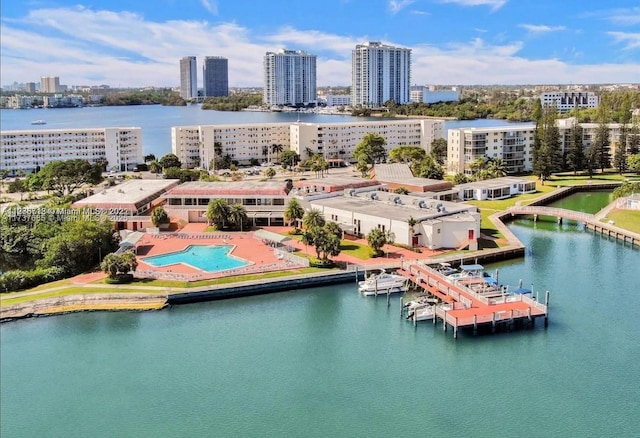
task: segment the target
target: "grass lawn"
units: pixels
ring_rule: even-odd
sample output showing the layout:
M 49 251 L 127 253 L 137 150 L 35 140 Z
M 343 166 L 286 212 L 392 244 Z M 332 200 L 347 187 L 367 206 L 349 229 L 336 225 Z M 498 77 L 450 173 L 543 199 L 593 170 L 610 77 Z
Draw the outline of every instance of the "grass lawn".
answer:
M 547 180 L 546 184 L 554 186 L 567 186 L 604 183 L 622 182 L 626 180 L 633 181 L 640 181 L 640 176 L 631 173 L 621 174 L 613 172 L 606 172 L 604 173 L 596 173 L 590 178 L 588 175 L 580 173 L 577 175 L 573 175 L 573 173 L 566 173 L 556 174 L 552 176 Z
M 615 225 L 619 227 L 636 233 L 640 233 L 640 210 L 628 210 L 620 209 L 618 210 L 614 210 L 608 213 L 607 218 L 602 220 L 602 222 L 608 222 L 609 220 L 613 220 Z
M 360 244 L 352 241 L 346 240 L 341 240 L 341 253 L 344 254 L 355 257 L 362 260 L 369 260 L 372 256 L 372 250 L 369 246 Z

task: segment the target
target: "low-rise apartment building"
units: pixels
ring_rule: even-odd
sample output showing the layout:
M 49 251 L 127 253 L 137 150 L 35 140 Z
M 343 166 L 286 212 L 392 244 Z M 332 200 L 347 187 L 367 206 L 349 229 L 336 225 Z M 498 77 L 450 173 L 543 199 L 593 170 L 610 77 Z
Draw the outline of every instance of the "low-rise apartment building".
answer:
M 543 92 L 540 96 L 542 107 L 555 106 L 559 113 L 564 113 L 574 109 L 597 108 L 599 104 L 599 98 L 594 92 L 568 92 L 553 91 L 549 92 Z
M 60 160 L 82 159 L 94 163 L 102 159 L 107 159 L 109 169 L 130 170 L 143 161 L 141 127 L 116 127 L 114 128 L 51 129 L 18 130 L 12 131 L 0 131 L 0 171 L 5 170 L 14 173 L 20 170 L 27 172 L 37 171 L 49 162 Z

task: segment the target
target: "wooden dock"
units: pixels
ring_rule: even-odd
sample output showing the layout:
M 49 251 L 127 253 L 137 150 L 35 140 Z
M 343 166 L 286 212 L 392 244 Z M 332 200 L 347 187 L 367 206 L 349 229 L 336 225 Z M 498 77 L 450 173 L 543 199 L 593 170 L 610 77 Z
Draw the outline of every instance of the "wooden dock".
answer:
M 549 291 L 545 295 L 545 305 L 535 299 L 524 294 L 513 295 L 490 293 L 483 289 L 475 289 L 467 282 L 459 280 L 452 280 L 419 261 L 403 261 L 401 268 L 398 273 L 404 275 L 424 291 L 440 299 L 444 303 L 433 307 L 433 324 L 443 321 L 443 329 L 445 332 L 450 325 L 453 329 L 454 338 L 457 338 L 459 328 L 473 328 L 474 334 L 480 326 L 490 326 L 493 333 L 497 326 L 509 326 L 521 324 L 528 324 L 535 325 L 535 318 L 544 317 L 546 327 L 548 323 L 548 303 Z M 425 319 L 426 315 L 420 315 Z

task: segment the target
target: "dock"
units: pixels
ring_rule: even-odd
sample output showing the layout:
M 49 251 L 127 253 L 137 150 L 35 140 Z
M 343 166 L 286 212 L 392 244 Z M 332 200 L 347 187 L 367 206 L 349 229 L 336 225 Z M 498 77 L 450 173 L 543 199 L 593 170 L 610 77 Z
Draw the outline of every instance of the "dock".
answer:
M 490 326 L 493 333 L 500 326 L 510 327 L 521 325 L 528 325 L 535 326 L 535 318 L 544 317 L 545 328 L 548 324 L 548 310 L 549 292 L 545 292 L 545 303 L 538 302 L 534 297 L 530 297 L 525 294 L 508 294 L 498 288 L 491 288 L 469 279 L 453 280 L 444 275 L 420 261 L 403 261 L 398 273 L 405 276 L 413 283 L 427 293 L 439 299 L 443 303 L 435 306 L 421 306 L 415 309 L 414 316 L 414 324 L 419 320 L 432 320 L 434 325 L 442 321 L 443 330 L 447 331 L 449 325 L 453 330 L 454 339 L 458 337 L 458 328 L 470 328 L 476 334 L 479 326 Z

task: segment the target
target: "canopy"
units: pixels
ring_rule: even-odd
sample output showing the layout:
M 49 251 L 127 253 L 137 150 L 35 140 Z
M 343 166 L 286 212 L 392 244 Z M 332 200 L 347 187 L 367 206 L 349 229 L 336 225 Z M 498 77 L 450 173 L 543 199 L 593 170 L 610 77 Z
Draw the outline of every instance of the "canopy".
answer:
M 119 243 L 120 248 L 130 248 L 135 247 L 138 241 L 143 237 L 145 233 L 137 231 L 131 233 Z
M 255 238 L 259 238 L 260 239 L 278 243 L 281 244 L 291 240 L 291 238 L 283 235 L 260 229 L 262 230 L 257 230 L 254 234 Z

